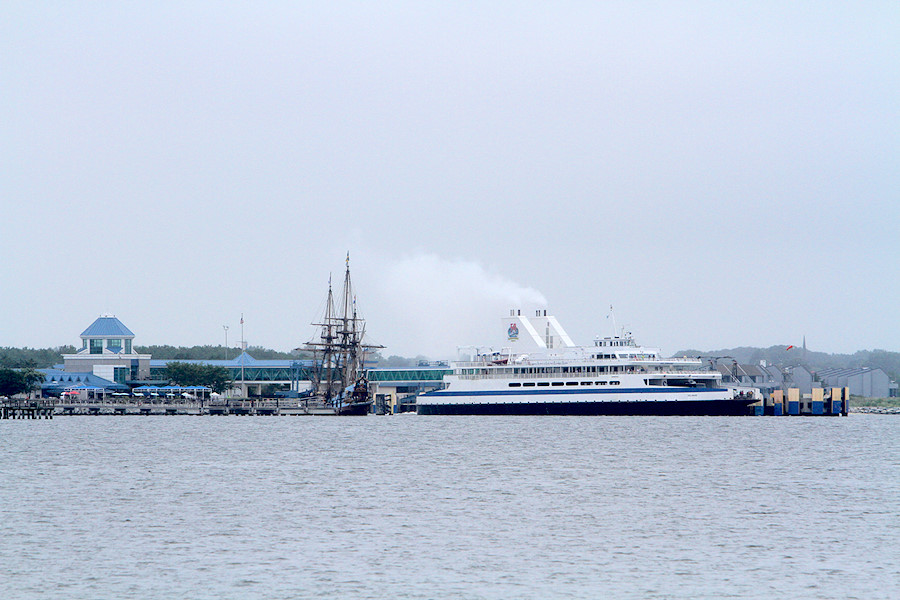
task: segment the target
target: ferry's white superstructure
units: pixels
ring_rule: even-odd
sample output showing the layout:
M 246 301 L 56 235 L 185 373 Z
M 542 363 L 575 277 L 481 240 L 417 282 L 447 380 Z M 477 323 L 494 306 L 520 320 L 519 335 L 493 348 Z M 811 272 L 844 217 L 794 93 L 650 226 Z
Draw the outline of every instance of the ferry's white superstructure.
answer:
M 453 373 L 444 377 L 444 388 L 418 396 L 417 407 L 418 414 L 579 414 L 738 415 L 748 414 L 748 405 L 759 399 L 759 391 L 747 389 L 742 391 L 723 387 L 720 372 L 703 369 L 703 361 L 697 358 L 662 358 L 659 349 L 637 346 L 630 334 L 595 339 L 593 346 L 577 346 L 553 316 L 540 311 L 532 318 L 514 310 L 505 324 L 511 346 L 500 351 L 475 350 L 453 364 Z M 521 337 L 534 343 L 536 351 L 514 352 L 511 344 L 522 344 Z

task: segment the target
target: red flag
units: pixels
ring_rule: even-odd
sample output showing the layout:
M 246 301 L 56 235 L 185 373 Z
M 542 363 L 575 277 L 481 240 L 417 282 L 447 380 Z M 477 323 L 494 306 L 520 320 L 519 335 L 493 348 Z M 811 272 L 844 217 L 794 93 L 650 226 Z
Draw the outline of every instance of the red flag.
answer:
M 786 349 L 787 350 L 789 350 L 794 347 L 793 345 L 789 345 Z

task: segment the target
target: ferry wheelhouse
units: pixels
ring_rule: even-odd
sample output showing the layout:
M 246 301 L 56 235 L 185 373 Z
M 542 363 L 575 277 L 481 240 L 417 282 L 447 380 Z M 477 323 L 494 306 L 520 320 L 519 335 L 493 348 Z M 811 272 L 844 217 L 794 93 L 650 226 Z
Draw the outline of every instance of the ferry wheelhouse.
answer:
M 524 331 L 537 348 L 533 352 L 512 352 L 512 346 L 497 351 L 474 348 L 460 351 L 460 359 L 453 364 L 453 374 L 444 376 L 444 388 L 418 396 L 416 411 L 420 414 L 542 414 L 565 415 L 746 415 L 749 405 L 761 398 L 759 391 L 751 388 L 738 389 L 723 386 L 720 372 L 705 369 L 702 360 L 697 358 L 663 358 L 657 348 L 638 346 L 630 334 L 595 339 L 593 346 L 576 346 L 554 316 L 539 312 L 533 317 L 523 316 L 520 311 L 513 311 L 505 324 L 509 341 L 520 345 L 519 334 Z

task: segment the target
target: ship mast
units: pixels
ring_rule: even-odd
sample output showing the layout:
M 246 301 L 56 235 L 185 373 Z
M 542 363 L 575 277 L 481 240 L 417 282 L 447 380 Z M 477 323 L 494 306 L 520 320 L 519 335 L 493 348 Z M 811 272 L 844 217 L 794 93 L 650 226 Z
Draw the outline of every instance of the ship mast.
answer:
M 321 329 L 318 341 L 311 341 L 306 345 L 314 351 L 318 364 L 312 377 L 314 392 L 327 403 L 336 397 L 340 397 L 349 387 L 356 383 L 362 374 L 365 354 L 368 350 L 383 347 L 374 345 L 366 345 L 362 343 L 365 332 L 364 322 L 358 315 L 355 296 L 353 294 L 349 268 L 349 251 L 346 258 L 345 278 L 339 304 L 340 314 L 335 309 L 334 296 L 330 277 L 324 318 L 321 323 L 313 324 Z
M 335 310 L 331 278 L 330 276 L 324 316 L 321 323 L 314 323 L 320 330 L 319 341 L 308 342 L 307 346 L 313 349 L 318 368 L 313 369 L 312 380 L 314 390 L 323 396 L 326 401 L 331 399 L 333 395 L 334 381 L 338 368 L 336 362 L 338 358 L 335 354 Z
M 343 367 L 341 374 L 342 390 L 355 381 L 357 368 L 356 358 L 359 341 L 356 336 L 357 329 L 356 324 L 355 300 L 353 298 L 349 267 L 349 251 L 346 258 L 346 267 L 341 302 L 342 306 L 341 323 L 341 356 Z

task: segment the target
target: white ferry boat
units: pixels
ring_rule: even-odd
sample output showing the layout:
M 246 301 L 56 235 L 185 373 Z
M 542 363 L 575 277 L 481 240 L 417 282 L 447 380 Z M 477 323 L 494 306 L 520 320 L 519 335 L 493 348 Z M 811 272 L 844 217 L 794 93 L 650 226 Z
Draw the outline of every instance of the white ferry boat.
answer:
M 444 388 L 418 396 L 417 414 L 621 415 L 749 415 L 749 405 L 761 399 L 759 390 L 751 388 L 740 389 L 723 386 L 720 372 L 704 369 L 703 360 L 696 358 L 662 358 L 659 349 L 637 346 L 630 334 L 594 339 L 594 346 L 577 346 L 554 317 L 543 310 L 530 318 L 512 310 L 508 320 L 504 321 L 510 346 L 499 351 L 474 349 L 460 352 L 460 360 L 454 363 L 452 374 L 444 375 Z M 535 351 L 513 352 L 512 345 L 524 345 L 529 338 L 533 343 Z

